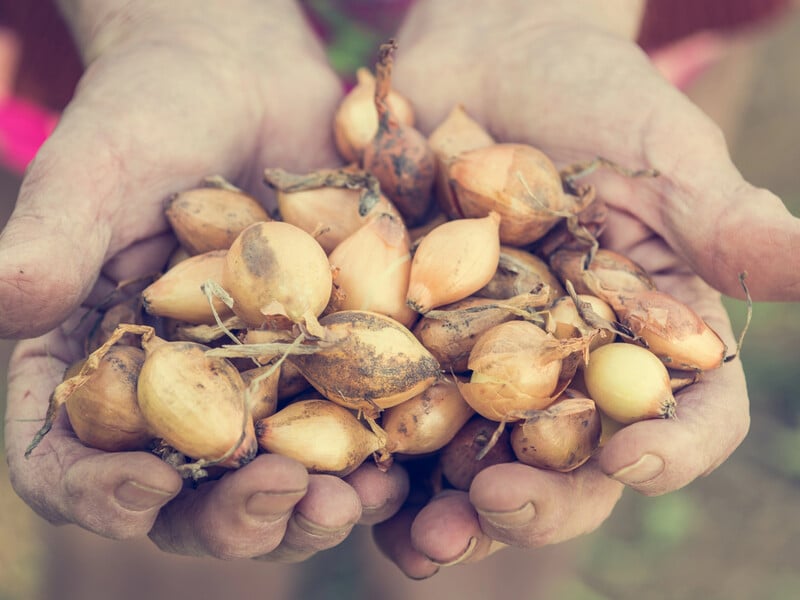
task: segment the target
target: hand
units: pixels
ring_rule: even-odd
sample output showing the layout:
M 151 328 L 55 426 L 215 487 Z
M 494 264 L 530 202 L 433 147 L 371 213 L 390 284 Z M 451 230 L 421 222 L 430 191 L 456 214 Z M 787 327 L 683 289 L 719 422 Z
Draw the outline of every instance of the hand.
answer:
M 794 300 L 800 298 L 800 259 L 794 250 L 800 240 L 800 228 L 775 195 L 749 185 L 732 165 L 720 130 L 682 95 L 659 76 L 631 38 L 635 32 L 628 21 L 613 22 L 605 4 L 587 0 L 559 4 L 510 2 L 481 11 L 483 4 L 432 0 L 416 4 L 399 35 L 394 86 L 413 102 L 422 132 L 429 133 L 458 102 L 499 140 L 528 142 L 546 152 L 560 167 L 602 156 L 629 168 L 656 168 L 662 175 L 652 179 L 631 179 L 606 171 L 587 178 L 611 209 L 602 245 L 624 253 L 653 273 L 659 287 L 691 305 L 723 338 L 732 352 L 736 343 L 717 290 L 742 298 L 738 275 L 745 271 L 752 297 L 763 300 Z M 614 435 L 593 460 L 569 475 L 544 471 L 516 463 L 485 468 L 475 479 L 468 493 L 446 492 L 418 510 L 406 509 L 373 531 L 380 548 L 411 578 L 430 577 L 441 563 L 478 561 L 502 543 L 528 548 L 563 541 L 596 529 L 609 515 L 625 484 L 649 496 L 676 490 L 719 466 L 742 440 L 749 426 L 748 398 L 741 364 L 736 360 L 703 375 L 702 381 L 677 394 L 677 419 L 637 422 Z M 473 23 L 481 22 L 481 35 L 475 35 Z
M 0 240 L 0 336 L 34 338 L 19 342 L 10 364 L 5 440 L 13 487 L 30 506 L 51 523 L 72 523 L 113 539 L 147 535 L 167 551 L 223 557 L 261 556 L 281 560 L 299 560 L 341 541 L 356 522 L 371 523 L 391 515 L 403 500 L 408 479 L 399 467 L 384 474 L 368 465 L 344 480 L 322 475 L 310 475 L 296 462 L 268 455 L 197 489 L 184 489 L 177 472 L 156 457 L 145 452 L 106 453 L 84 447 L 75 437 L 62 413 L 52 431 L 26 461 L 22 454 L 42 421 L 48 398 L 67 366 L 81 356 L 82 344 L 74 326 L 81 312 L 103 300 L 118 282 L 158 272 L 175 244 L 163 215 L 163 202 L 170 194 L 194 186 L 206 175 L 219 174 L 266 201 L 261 170 L 270 164 L 300 171 L 329 165 L 336 160 L 330 133 L 332 115 L 342 90 L 295 3 L 240 0 L 226 3 L 193 1 L 121 3 L 99 0 L 78 3 L 64 0 L 62 5 L 88 66 L 73 100 L 26 174 L 15 211 Z

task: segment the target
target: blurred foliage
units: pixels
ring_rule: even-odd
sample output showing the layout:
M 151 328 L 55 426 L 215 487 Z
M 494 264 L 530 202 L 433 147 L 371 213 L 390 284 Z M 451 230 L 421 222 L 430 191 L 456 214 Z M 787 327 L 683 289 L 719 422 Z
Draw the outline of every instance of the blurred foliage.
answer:
M 328 58 L 331 65 L 338 74 L 347 80 L 351 79 L 357 68 L 369 65 L 371 58 L 382 41 L 380 33 L 368 28 L 337 9 L 329 2 L 318 0 L 312 0 L 309 4 L 312 8 L 315 15 L 322 21 L 329 39 L 327 46 Z

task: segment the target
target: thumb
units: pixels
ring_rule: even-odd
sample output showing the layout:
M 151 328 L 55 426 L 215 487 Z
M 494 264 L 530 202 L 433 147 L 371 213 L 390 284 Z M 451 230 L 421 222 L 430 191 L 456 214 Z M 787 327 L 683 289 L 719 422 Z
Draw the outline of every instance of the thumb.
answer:
M 715 288 L 730 296 L 742 297 L 743 292 L 738 279 L 738 274 L 746 274 L 746 285 L 754 300 L 763 301 L 800 301 L 800 220 L 790 214 L 780 199 L 772 193 L 745 183 L 719 202 L 719 210 L 702 211 L 691 219 L 682 219 L 673 226 L 682 246 L 687 249 L 697 272 Z M 702 220 L 698 234 L 687 236 L 688 228 L 686 221 L 695 219 Z
M 53 328 L 75 309 L 88 294 L 100 271 L 110 238 L 110 227 L 99 218 L 98 211 L 89 199 L 91 195 L 87 189 L 87 173 L 76 172 L 79 165 L 69 164 L 72 153 L 64 145 L 63 134 L 56 132 L 43 146 L 25 176 L 14 211 L 0 237 L 0 338 L 35 337 Z
M 716 289 L 729 296 L 742 298 L 744 294 L 739 278 L 740 274 L 746 274 L 746 286 L 755 301 L 800 301 L 800 220 L 791 214 L 778 196 L 769 191 L 749 184 L 732 164 L 725 148 L 720 145 L 718 156 L 700 162 L 690 161 L 696 165 L 714 165 L 714 168 L 681 169 L 666 184 L 662 214 L 664 229 L 660 232 L 671 246 L 688 261 L 695 272 Z

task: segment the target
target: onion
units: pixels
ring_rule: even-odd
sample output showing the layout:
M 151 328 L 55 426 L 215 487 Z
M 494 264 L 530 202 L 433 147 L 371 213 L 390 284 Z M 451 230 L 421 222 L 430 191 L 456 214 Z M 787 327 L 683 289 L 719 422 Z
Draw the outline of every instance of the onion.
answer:
M 476 414 L 462 427 L 453 439 L 442 450 L 440 456 L 440 465 L 443 476 L 455 489 L 468 490 L 475 476 L 482 470 L 496 464 L 513 462 L 516 458 L 510 445 L 508 432 L 504 429 L 498 437 L 496 436 L 497 424 Z
M 435 228 L 422 238 L 413 256 L 406 300 L 411 307 L 423 314 L 433 308 L 463 299 L 485 286 L 491 279 L 497 268 L 500 250 L 500 243 L 498 235 L 499 215 L 491 211 L 487 217 L 448 221 Z
M 271 363 L 263 366 L 249 369 L 240 372 L 244 384 L 248 391 L 248 408 L 254 421 L 270 416 L 276 412 L 279 398 L 278 390 L 282 365 L 275 369 Z
M 545 305 L 546 297 L 535 294 L 523 294 L 502 301 L 486 298 L 469 297 L 459 301 L 428 312 L 412 329 L 414 334 L 437 360 L 444 371 L 461 372 L 467 371 L 469 355 L 479 335 L 498 324 L 520 318 L 538 321 L 537 312 Z
M 387 450 L 392 453 L 400 453 L 412 455 L 424 454 L 437 451 L 449 442 L 474 413 L 459 391 L 455 381 L 441 380 L 414 397 L 386 410 L 382 413 L 381 424 L 387 436 Z
M 403 402 L 427 389 L 439 379 L 439 365 L 428 350 L 424 348 L 409 330 L 390 317 L 365 311 L 341 311 L 324 316 L 319 322 L 327 331 L 326 339 L 330 342 L 311 354 L 291 355 L 287 358 L 323 396 L 345 407 L 363 411 L 370 416 L 376 416 L 382 410 Z
M 401 215 L 394 205 L 380 192 L 378 180 L 368 173 L 350 168 L 336 170 L 320 170 L 305 174 L 292 174 L 280 169 L 264 169 L 264 181 L 276 191 L 277 204 L 282 220 L 297 226 L 313 236 L 327 253 L 331 252 L 338 244 L 361 227 L 377 213 L 388 213 L 401 220 Z
M 467 217 L 482 217 L 494 210 L 501 216 L 500 237 L 503 243 L 514 246 L 523 246 L 538 240 L 562 218 L 558 213 L 569 208 L 558 171 L 547 156 L 534 147 L 521 144 L 497 143 L 489 146 L 461 153 L 451 161 L 449 171 L 452 188 L 462 213 Z
M 495 142 L 491 135 L 476 121 L 469 116 L 462 105 L 457 104 L 444 119 L 431 133 L 428 138 L 428 143 L 436 158 L 436 179 L 435 183 L 437 200 L 444 213 L 451 218 L 461 218 L 465 216 L 461 211 L 456 198 L 451 189 L 448 172 L 450 161 L 463 152 L 491 145 Z
M 294 225 L 277 221 L 255 223 L 245 229 L 236 239 L 227 254 L 222 276 L 222 285 L 233 299 L 233 311 L 250 326 L 257 328 L 271 322 L 289 322 L 303 325 L 310 330 L 316 330 L 317 317 L 325 308 L 331 295 L 332 277 L 327 256 L 321 246 L 307 233 Z
M 114 345 L 102 357 L 95 368 L 84 371 L 78 370 L 75 374 L 74 385 L 64 401 L 66 411 L 73 429 L 80 440 L 88 446 L 109 452 L 145 449 L 153 437 L 137 403 L 136 383 L 145 355 L 141 349 L 124 345 Z
M 333 126 L 335 144 L 342 157 L 348 162 L 360 162 L 365 146 L 374 138 L 378 129 L 378 114 L 376 110 L 374 98 L 376 85 L 374 76 L 368 69 L 361 67 L 356 72 L 357 83 L 343 98 L 334 115 Z M 392 112 L 400 123 L 410 126 L 414 126 L 414 113 L 410 102 L 396 91 L 390 90 L 386 100 Z
M 673 369 L 702 371 L 716 369 L 723 364 L 727 351 L 726 346 L 716 332 L 690 307 L 667 293 L 656 290 L 650 290 L 632 294 L 620 293 L 607 293 L 606 296 L 616 312 L 621 323 L 635 335 L 643 340 L 651 352 L 660 357 L 665 364 Z
M 238 371 L 227 359 L 209 356 L 206 346 L 192 342 L 169 342 L 151 336 L 142 338 L 146 356 L 138 380 L 137 392 L 140 409 L 152 432 L 178 451 L 201 462 L 236 468 L 247 463 L 256 455 L 257 447 L 252 419 L 247 410 L 246 387 Z
M 203 291 L 201 286 L 208 280 L 218 281 L 222 279 L 227 250 L 215 250 L 192 256 L 180 262 L 168 270 L 158 279 L 147 287 L 141 294 L 145 310 L 151 314 L 193 324 L 214 324 L 215 319 L 209 299 Z M 214 298 L 211 302 L 221 319 L 231 315 L 231 311 L 221 300 Z
M 468 366 L 472 373 L 470 381 L 459 385 L 462 394 L 475 411 L 486 418 L 501 422 L 510 422 L 525 418 L 529 411 L 543 409 L 550 405 L 566 385 L 562 377 L 562 361 L 571 354 L 583 351 L 587 343 L 581 339 L 559 340 L 528 321 L 510 321 L 493 327 L 480 336 L 471 351 Z
M 545 305 L 566 294 L 560 282 L 542 259 L 524 250 L 501 244 L 497 268 L 491 280 L 482 288 L 475 292 L 476 296 L 501 299 L 531 292 L 547 293 Z
M 334 280 L 342 299 L 336 303 L 335 310 L 365 310 L 379 313 L 392 317 L 409 328 L 416 320 L 418 314 L 405 303 L 411 267 L 410 241 L 407 229 L 401 220 L 388 213 L 380 213 L 375 215 L 364 225 L 339 244 L 329 255 L 329 260 L 334 272 Z
M 181 245 L 191 254 L 199 254 L 213 250 L 223 250 L 228 248 L 239 233 L 246 227 L 256 222 L 269 220 L 268 214 L 256 199 L 220 180 L 207 180 L 206 186 L 177 193 L 168 200 L 165 211 L 165 215 Z
M 594 401 L 587 398 L 563 396 L 544 410 L 535 412 L 524 420 L 514 424 L 510 436 L 510 442 L 516 456 L 522 462 L 531 466 L 565 472 L 572 471 L 586 462 L 598 446 L 601 434 L 601 420 Z
M 383 448 L 385 441 L 382 437 L 364 427 L 349 410 L 327 400 L 312 399 L 293 402 L 273 415 L 257 421 L 256 428 L 259 445 L 264 449 L 297 460 L 311 472 L 345 476 L 362 464 L 367 457 Z
M 429 210 L 435 175 L 435 157 L 424 136 L 412 126 L 404 124 L 397 118 L 387 100 L 391 87 L 392 55 L 397 46 L 392 40 L 380 46 L 376 72 L 376 85 L 374 98 L 379 124 L 375 137 L 365 146 L 362 161 L 363 167 L 378 178 L 383 192 L 396 206 L 410 227 L 423 221 Z
M 627 424 L 650 418 L 671 418 L 675 416 L 676 403 L 671 388 L 669 375 L 666 368 L 659 358 L 647 349 L 628 343 L 612 343 L 598 348 L 590 353 L 589 360 L 584 370 L 584 381 L 590 396 L 601 410 L 612 419 L 623 424 Z

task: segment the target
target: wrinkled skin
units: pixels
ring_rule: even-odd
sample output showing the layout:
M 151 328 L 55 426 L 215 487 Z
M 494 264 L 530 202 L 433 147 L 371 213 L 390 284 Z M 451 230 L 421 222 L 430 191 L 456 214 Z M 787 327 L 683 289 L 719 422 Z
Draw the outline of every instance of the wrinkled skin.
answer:
M 161 16 L 165 3 L 131 3 L 106 17 L 92 35 L 77 34 L 89 65 L 73 100 L 26 174 L 14 213 L 0 240 L 0 336 L 28 338 L 18 344 L 10 362 L 5 441 L 13 487 L 30 506 L 51 523 L 73 523 L 104 536 L 120 539 L 148 535 L 163 550 L 184 554 L 297 561 L 341 542 L 356 523 L 374 523 L 395 512 L 406 495 L 408 480 L 401 468 L 384 473 L 368 464 L 345 480 L 325 475 L 309 475 L 298 462 L 267 454 L 214 482 L 185 490 L 176 471 L 148 452 L 106 453 L 84 447 L 74 436 L 63 414 L 43 442 L 26 461 L 22 454 L 41 423 L 48 397 L 68 364 L 78 358 L 82 348 L 79 315 L 107 296 L 117 282 L 158 272 L 175 244 L 163 216 L 163 203 L 170 194 L 191 187 L 207 175 L 220 174 L 266 201 L 261 175 L 266 164 L 299 171 L 336 164 L 329 123 L 343 89 L 324 60 L 324 53 L 291 2 L 266 3 L 241 1 L 236 9 L 213 2 L 202 11 L 170 4 L 176 12 Z
M 712 122 L 657 74 L 647 57 L 630 41 L 580 20 L 527 21 L 516 11 L 493 11 L 483 16 L 481 36 L 469 36 L 469 25 L 452 11 L 436 12 L 446 1 L 421 3 L 399 35 L 395 85 L 415 106 L 421 130 L 428 133 L 458 101 L 500 141 L 523 141 L 539 147 L 561 167 L 601 155 L 629 168 L 656 168 L 662 175 L 654 179 L 629 179 L 601 170 L 586 179 L 612 207 L 601 243 L 632 258 L 652 273 L 659 287 L 691 305 L 721 335 L 732 352 L 735 340 L 718 291 L 742 298 L 738 273 L 748 272 L 746 282 L 755 300 L 797 300 L 800 296 L 797 246 L 800 241 L 800 227 L 775 195 L 747 184 L 731 163 L 722 134 Z M 478 474 L 468 492 L 447 491 L 421 508 L 408 508 L 373 530 L 377 545 L 411 578 L 432 576 L 443 563 L 478 561 L 504 544 L 530 548 L 563 541 L 594 530 L 607 518 L 626 485 L 648 496 L 678 489 L 719 466 L 741 442 L 749 427 L 748 397 L 741 363 L 735 359 L 678 394 L 677 419 L 640 421 L 616 433 L 591 462 L 568 474 L 544 471 L 518 463 L 492 466 Z

